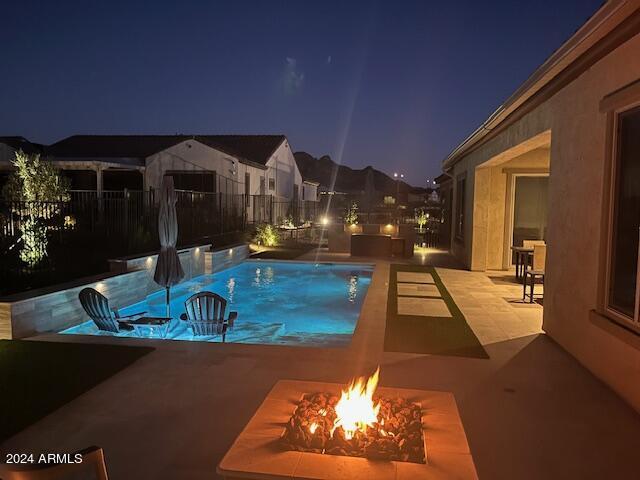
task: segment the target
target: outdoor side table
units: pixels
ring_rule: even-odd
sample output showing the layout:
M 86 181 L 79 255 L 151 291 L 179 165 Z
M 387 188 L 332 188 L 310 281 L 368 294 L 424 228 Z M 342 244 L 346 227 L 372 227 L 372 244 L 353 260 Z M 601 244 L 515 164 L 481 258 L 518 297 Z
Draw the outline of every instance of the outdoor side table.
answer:
M 158 337 L 165 338 L 168 331 L 171 318 L 165 317 L 154 317 L 144 316 L 132 321 L 126 322 L 133 327 L 137 335 L 143 335 L 146 329 L 149 333 L 158 332 Z

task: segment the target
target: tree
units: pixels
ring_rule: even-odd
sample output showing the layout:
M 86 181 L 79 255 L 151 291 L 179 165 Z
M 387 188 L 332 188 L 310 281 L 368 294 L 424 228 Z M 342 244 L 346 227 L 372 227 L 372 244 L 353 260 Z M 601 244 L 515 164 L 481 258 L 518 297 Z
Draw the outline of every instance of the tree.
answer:
M 358 210 L 358 206 L 356 202 L 352 202 L 351 206 L 348 208 L 344 219 L 346 224 L 353 225 L 357 225 L 358 221 L 358 216 L 357 212 Z
M 21 217 L 21 238 L 23 246 L 20 252 L 20 258 L 30 266 L 35 266 L 47 255 L 47 221 L 60 212 L 57 203 L 55 203 L 48 208 L 39 208 L 41 202 L 60 202 L 69 200 L 69 183 L 50 162 L 41 159 L 39 154 L 29 155 L 18 149 L 12 162 L 16 169 L 11 175 L 3 190 L 3 196 L 10 206 L 13 213 Z
M 416 211 L 416 222 L 418 225 L 421 232 L 423 228 L 426 224 L 428 220 L 429 216 L 423 209 L 420 209 Z
M 49 161 L 43 160 L 39 154 L 27 154 L 19 149 L 15 154 L 15 158 L 12 162 L 16 169 L 10 176 L 7 183 L 3 189 L 3 197 L 10 202 L 27 202 L 42 201 L 46 202 L 69 201 L 69 181 L 60 175 L 58 170 Z

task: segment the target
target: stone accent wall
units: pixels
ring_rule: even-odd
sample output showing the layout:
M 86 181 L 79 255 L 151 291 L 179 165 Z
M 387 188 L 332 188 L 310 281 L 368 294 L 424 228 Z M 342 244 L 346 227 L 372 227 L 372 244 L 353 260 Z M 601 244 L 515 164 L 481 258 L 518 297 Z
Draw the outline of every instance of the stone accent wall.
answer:
M 26 295 L 14 295 L 0 300 L 0 338 L 23 338 L 46 332 L 56 332 L 84 321 L 87 317 L 78 300 L 78 294 L 84 287 L 92 287 L 104 294 L 109 299 L 111 308 L 121 308 L 141 300 L 162 289 L 152 280 L 158 255 L 153 255 L 115 260 L 110 262 L 112 272 L 100 276 L 79 281 L 56 290 L 36 290 Z M 206 264 L 214 273 L 246 259 L 249 252 L 247 245 L 239 245 L 213 252 L 205 252 L 211 245 L 201 245 L 178 251 L 185 274 L 185 279 L 190 279 L 212 271 L 207 271 Z
M 210 252 L 205 253 L 205 273 L 215 273 L 238 264 L 245 260 L 249 255 L 249 247 L 245 244 L 241 244 L 230 247 L 224 248 Z

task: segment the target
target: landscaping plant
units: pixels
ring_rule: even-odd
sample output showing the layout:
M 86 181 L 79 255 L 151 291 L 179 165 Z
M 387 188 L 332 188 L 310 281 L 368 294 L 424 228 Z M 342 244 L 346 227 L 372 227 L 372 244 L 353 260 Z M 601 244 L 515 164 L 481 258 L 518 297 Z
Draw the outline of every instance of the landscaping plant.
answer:
M 259 245 L 270 247 L 277 246 L 280 240 L 280 236 L 277 228 L 273 225 L 265 223 L 258 226 L 256 230 L 255 238 L 255 242 Z
M 9 178 L 7 183 L 3 189 L 3 196 L 11 208 L 12 213 L 21 217 L 21 239 L 23 246 L 20 252 L 20 259 L 30 266 L 36 266 L 47 254 L 47 234 L 48 226 L 47 221 L 59 213 L 59 202 L 69 201 L 69 183 L 50 162 L 42 159 L 39 154 L 27 154 L 18 149 L 12 162 L 16 169 Z
M 356 202 L 353 202 L 349 208 L 347 210 L 345 217 L 345 223 L 349 225 L 357 225 L 358 221 L 358 216 L 357 212 L 358 210 L 358 206 Z
M 422 231 L 424 226 L 427 224 L 428 218 L 428 214 L 423 210 L 421 209 L 416 212 L 416 221 L 419 227 L 420 231 Z

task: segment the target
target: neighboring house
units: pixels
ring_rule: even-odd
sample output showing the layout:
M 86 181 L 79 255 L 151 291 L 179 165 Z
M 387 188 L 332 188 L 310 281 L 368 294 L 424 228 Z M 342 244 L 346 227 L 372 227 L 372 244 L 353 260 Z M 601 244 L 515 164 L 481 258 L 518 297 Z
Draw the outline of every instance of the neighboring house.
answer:
M 320 183 L 310 180 L 303 180 L 302 189 L 303 187 L 302 195 L 302 199 L 306 201 L 319 201 L 319 189 Z
M 30 142 L 26 138 L 19 136 L 4 136 L 0 138 L 0 191 L 6 182 L 9 175 L 14 168 L 12 162 L 15 158 L 15 152 L 20 149 L 26 153 L 41 153 L 43 148 L 42 145 Z
M 426 189 L 420 188 L 414 188 L 407 191 L 406 196 L 406 203 L 411 204 L 409 205 L 423 204 L 427 201 L 428 193 Z M 400 195 L 402 200 L 402 192 Z
M 119 182 L 128 184 L 130 188 L 159 189 L 163 175 L 172 175 L 177 189 L 234 194 L 257 195 L 272 195 L 284 199 L 300 198 L 299 192 L 302 181 L 286 137 L 282 135 L 111 135 L 75 135 L 47 147 L 47 154 L 65 170 L 90 170 L 94 172 L 98 190 L 108 190 L 106 174 L 116 177 L 125 172 L 139 172 L 138 181 Z
M 136 190 L 159 189 L 164 175 L 172 176 L 177 189 L 244 195 L 272 195 L 279 200 L 302 199 L 302 179 L 287 139 L 282 135 L 74 135 L 48 146 L 33 144 L 21 137 L 0 137 L 0 168 L 7 172 L 13 169 L 10 161 L 18 149 L 41 153 L 58 166 L 71 181 L 73 190 L 92 190 L 100 192 L 125 189 Z
M 453 203 L 451 251 L 472 270 L 505 269 L 512 265 L 510 247 L 530 238 L 543 238 L 547 245 L 543 330 L 640 411 L 640 282 L 638 264 L 640 211 L 640 1 L 610 0 L 547 60 L 493 115 L 447 157 L 442 166 L 450 180 L 442 179 L 438 182 L 446 199 L 450 190 Z

